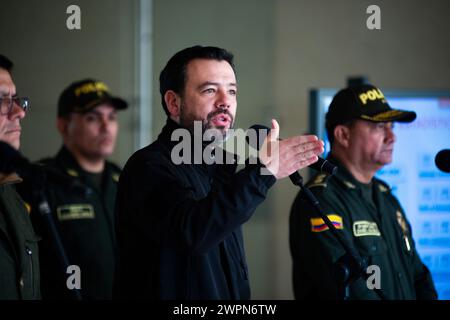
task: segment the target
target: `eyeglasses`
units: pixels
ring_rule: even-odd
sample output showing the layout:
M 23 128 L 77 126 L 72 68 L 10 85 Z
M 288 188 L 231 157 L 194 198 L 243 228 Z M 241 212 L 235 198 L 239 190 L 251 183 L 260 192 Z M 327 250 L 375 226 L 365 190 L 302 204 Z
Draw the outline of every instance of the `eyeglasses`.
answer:
M 12 110 L 14 105 L 16 105 L 20 107 L 26 112 L 30 107 L 30 105 L 29 98 L 25 97 L 13 97 L 3 96 L 5 97 L 0 97 L 0 114 L 2 115 L 6 115 L 10 114 Z

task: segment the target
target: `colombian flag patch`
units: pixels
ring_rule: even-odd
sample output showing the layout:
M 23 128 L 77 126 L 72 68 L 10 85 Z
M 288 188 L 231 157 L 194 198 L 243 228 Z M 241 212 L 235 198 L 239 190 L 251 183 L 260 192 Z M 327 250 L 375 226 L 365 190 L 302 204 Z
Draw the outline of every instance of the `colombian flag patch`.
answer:
M 310 220 L 312 229 L 311 227 L 312 232 L 320 232 L 324 231 L 329 230 L 329 228 L 325 223 L 322 218 L 311 218 Z M 343 221 L 341 216 L 334 214 L 329 214 L 331 215 L 327 215 L 328 219 L 332 222 L 336 229 L 343 229 Z

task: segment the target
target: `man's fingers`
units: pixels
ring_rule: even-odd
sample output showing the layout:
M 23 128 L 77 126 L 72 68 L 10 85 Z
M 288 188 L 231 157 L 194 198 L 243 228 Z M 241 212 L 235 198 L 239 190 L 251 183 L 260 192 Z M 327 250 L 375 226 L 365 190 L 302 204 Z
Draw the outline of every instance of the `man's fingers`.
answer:
M 319 140 L 319 141 L 304 143 L 303 144 L 294 146 L 293 149 L 294 153 L 297 154 L 302 153 L 316 149 L 318 153 L 316 153 L 317 155 L 323 153 L 324 149 L 323 146 L 323 142 Z
M 295 146 L 310 142 L 316 142 L 320 141 L 317 136 L 313 135 L 305 135 L 301 136 L 295 136 L 284 139 L 283 140 L 284 143 L 288 146 Z
M 302 161 L 307 160 L 314 157 L 319 155 L 324 152 L 323 151 L 319 146 L 319 148 L 315 148 L 311 150 L 304 152 L 297 153 L 294 158 L 297 160 L 295 161 Z

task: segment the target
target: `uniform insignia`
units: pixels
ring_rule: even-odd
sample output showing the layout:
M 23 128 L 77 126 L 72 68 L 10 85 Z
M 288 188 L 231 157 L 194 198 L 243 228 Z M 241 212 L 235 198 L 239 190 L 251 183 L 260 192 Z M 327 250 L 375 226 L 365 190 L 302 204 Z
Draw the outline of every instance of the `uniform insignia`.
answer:
M 308 188 L 319 186 L 321 186 L 326 187 L 327 185 L 325 181 L 325 180 L 327 176 L 326 174 L 319 174 L 308 184 Z
M 396 213 L 397 221 L 398 223 L 401 228 L 403 233 L 406 234 L 409 232 L 407 225 L 402 213 L 401 213 L 398 209 Z
M 356 186 L 348 181 L 343 181 L 343 182 L 348 188 L 355 189 L 356 187 Z
M 95 214 L 93 206 L 89 204 L 72 204 L 68 205 L 57 206 L 57 216 L 60 221 L 71 220 L 87 219 L 91 219 L 95 218 Z
M 111 175 L 113 176 L 112 177 L 113 181 L 118 182 L 119 180 L 120 175 L 115 173 Z
M 66 171 L 69 175 L 74 177 L 78 177 L 79 175 L 77 171 L 73 169 L 67 169 L 67 171 Z
M 31 213 L 31 205 L 29 203 L 25 202 L 24 201 L 24 205 L 26 209 L 29 214 Z
M 371 221 L 357 221 L 353 223 L 353 233 L 355 237 L 368 236 L 381 236 L 381 234 L 376 223 Z
M 322 218 L 312 218 L 310 219 L 311 225 L 311 231 L 314 232 L 320 232 L 324 231 L 329 230 L 329 227 L 327 226 Z M 334 214 L 329 214 L 331 215 L 327 215 L 328 219 L 332 222 L 336 229 L 343 229 L 343 221 L 341 216 Z
M 387 187 L 381 184 L 378 185 L 380 191 L 383 192 L 388 192 L 389 190 Z
M 408 227 L 405 219 L 402 213 L 398 210 L 396 212 L 397 221 L 402 230 L 403 236 L 405 243 L 406 248 L 409 253 L 411 250 L 411 245 L 408 237 L 409 233 Z

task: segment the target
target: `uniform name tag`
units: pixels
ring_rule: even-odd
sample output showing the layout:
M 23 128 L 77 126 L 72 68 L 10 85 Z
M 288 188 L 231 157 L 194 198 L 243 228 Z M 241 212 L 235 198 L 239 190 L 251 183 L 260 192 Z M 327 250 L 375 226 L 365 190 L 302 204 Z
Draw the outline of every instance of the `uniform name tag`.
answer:
M 381 236 L 381 234 L 376 223 L 375 222 L 367 221 L 355 221 L 353 225 L 353 233 L 355 237 L 368 236 Z
M 95 214 L 93 206 L 89 204 L 73 204 L 69 205 L 65 205 L 57 207 L 57 216 L 60 221 L 70 220 L 87 219 L 91 219 L 95 218 Z

